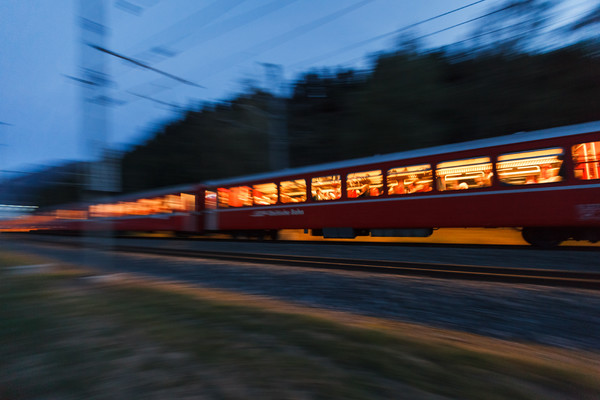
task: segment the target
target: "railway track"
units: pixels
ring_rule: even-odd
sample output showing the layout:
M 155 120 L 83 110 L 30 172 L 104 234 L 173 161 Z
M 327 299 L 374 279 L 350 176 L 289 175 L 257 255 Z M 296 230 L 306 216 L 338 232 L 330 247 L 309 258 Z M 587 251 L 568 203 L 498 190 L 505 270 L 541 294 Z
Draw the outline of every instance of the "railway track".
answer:
M 187 249 L 159 246 L 145 246 L 116 243 L 111 249 L 115 251 L 142 254 L 179 257 L 212 259 L 236 262 L 278 265 L 293 267 L 311 268 L 344 271 L 354 271 L 377 274 L 421 276 L 442 279 L 454 279 L 493 282 L 500 282 L 512 284 L 527 284 L 571 288 L 580 288 L 596 290 L 600 290 L 600 272 L 531 268 L 514 268 L 443 263 L 358 259 L 337 257 L 321 257 L 243 252 L 213 251 L 194 249 Z M 81 241 L 56 242 L 49 237 L 43 238 L 38 237 L 27 239 L 38 242 L 75 247 L 80 245 Z
M 347 271 L 354 271 L 383 274 L 422 276 L 445 279 L 455 279 L 472 280 L 521 284 L 528 284 L 600 290 L 600 273 L 575 271 L 493 267 L 430 263 L 421 263 L 397 261 L 359 260 L 343 258 L 309 257 L 305 256 L 262 254 L 221 252 L 197 250 L 171 249 L 136 246 L 127 246 L 117 245 L 114 250 L 118 251 L 180 257 L 203 258 L 252 263 L 286 265 L 284 266 Z

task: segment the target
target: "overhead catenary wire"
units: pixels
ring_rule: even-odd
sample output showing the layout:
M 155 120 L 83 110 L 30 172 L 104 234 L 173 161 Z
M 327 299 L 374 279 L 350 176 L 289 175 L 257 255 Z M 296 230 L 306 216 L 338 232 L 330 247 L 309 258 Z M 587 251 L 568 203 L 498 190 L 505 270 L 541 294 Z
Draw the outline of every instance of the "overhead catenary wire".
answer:
M 218 9 L 206 7 L 179 21 L 160 32 L 132 47 L 127 53 L 130 54 L 135 53 L 134 57 L 147 63 L 155 62 L 146 59 L 148 54 L 152 54 L 156 56 L 173 57 L 197 45 L 217 38 L 227 33 L 231 32 L 281 9 L 299 0 L 275 0 L 239 15 L 231 17 L 220 22 L 214 21 L 245 0 L 236 0 L 236 3 L 230 3 L 227 7 L 223 7 L 222 0 L 217 0 L 220 6 Z M 183 41 L 188 43 L 180 46 L 180 50 L 171 47 Z M 145 48 L 145 50 L 136 50 L 136 48 Z
M 206 28 L 198 30 L 198 21 L 195 21 L 194 27 L 195 33 L 189 32 L 181 34 L 179 38 L 171 39 L 169 41 L 156 45 L 151 49 L 158 50 L 166 54 L 169 50 L 165 46 L 171 45 L 187 38 L 187 41 L 192 42 L 194 46 L 206 41 L 211 40 L 255 21 L 298 1 L 299 0 L 274 0 L 264 5 L 260 6 L 240 15 L 229 18 L 219 23 L 214 23 Z M 197 19 L 199 13 L 205 14 L 208 12 L 212 17 L 216 17 L 214 10 L 207 7 L 171 26 L 181 24 L 192 19 Z M 153 37 L 161 37 L 161 35 L 165 35 L 169 36 L 169 28 Z M 155 93 L 172 88 L 165 84 Z M 139 92 L 139 85 L 132 89 L 135 92 Z M 158 86 L 154 81 L 149 85 Z M 149 66 L 151 62 L 143 62 Z M 234 6 L 231 4 L 229 10 Z M 200 33 L 201 37 L 197 37 Z
M 294 63 L 288 66 L 288 68 L 295 68 L 305 64 L 309 65 L 315 62 L 320 61 L 356 48 L 358 48 L 370 43 L 389 37 L 414 28 L 418 26 L 457 12 L 484 2 L 485 0 L 479 0 L 474 2 L 425 19 L 408 25 L 398 29 L 378 35 L 362 41 L 348 45 L 338 49 Z
M 204 67 L 210 72 L 203 74 L 203 78 L 219 73 L 236 65 L 250 58 L 255 57 L 260 54 L 321 26 L 338 18 L 372 1 L 373 0 L 364 0 L 339 11 L 306 24 L 273 38 L 268 39 L 242 52 L 236 53 L 213 62 L 209 67 Z M 354 48 L 369 42 L 383 38 L 397 33 L 451 14 L 487 1 L 485 0 L 479 0 L 457 8 L 456 8 L 387 33 L 347 47 L 341 51 L 347 51 L 350 47 Z M 223 22 L 222 24 L 212 27 L 212 32 L 218 32 L 222 27 L 231 26 L 231 22 L 236 21 L 240 17 L 235 17 Z M 142 87 L 148 84 L 142 84 L 130 89 L 138 93 Z M 165 89 L 161 87 L 159 90 L 151 92 L 152 95 Z
M 194 30 L 196 33 L 235 8 L 248 0 L 215 0 L 214 2 L 189 15 L 143 41 L 128 51 L 129 54 L 135 53 L 135 57 L 142 60 L 148 53 L 161 54 L 161 50 L 164 55 L 169 56 L 170 54 L 166 49 L 176 43 L 192 35 Z M 134 48 L 145 48 L 145 50 L 139 52 Z
M 204 86 L 195 83 L 166 72 L 153 67 L 145 63 L 107 49 L 103 47 L 91 44 L 89 46 L 97 50 L 126 61 L 133 64 L 157 73 L 179 82 L 187 85 L 199 87 L 204 88 Z
M 281 45 L 298 37 L 346 15 L 374 1 L 375 0 L 361 0 L 351 5 L 332 13 L 295 28 L 289 31 L 264 41 L 245 50 L 220 59 L 212 62 L 212 64 L 204 68 L 209 71 L 201 75 L 205 79 L 210 76 L 228 69 L 240 63 Z M 139 93 L 140 84 L 131 90 Z M 158 93 L 160 89 L 152 93 Z M 157 83 L 155 81 L 150 84 Z
M 464 25 L 481 19 L 505 10 L 512 7 L 510 4 L 509 6 L 498 9 L 480 16 L 476 17 L 470 19 L 426 34 L 412 38 L 410 39 L 417 41 L 421 39 L 429 37 Z M 453 43 L 450 45 L 455 45 L 474 40 L 478 38 L 502 31 L 510 29 L 516 26 L 523 25 L 529 21 L 522 21 L 517 23 L 489 31 Z M 366 56 L 362 55 L 337 64 L 338 66 L 349 65 L 353 65 L 357 62 L 365 58 Z M 296 63 L 288 66 L 290 68 L 301 63 Z M 544 17 L 544 21 L 551 19 L 550 17 Z M 560 21 L 564 21 L 571 18 L 564 18 Z M 584 14 L 580 14 L 575 19 L 579 18 Z M 533 31 L 531 30 L 527 32 Z

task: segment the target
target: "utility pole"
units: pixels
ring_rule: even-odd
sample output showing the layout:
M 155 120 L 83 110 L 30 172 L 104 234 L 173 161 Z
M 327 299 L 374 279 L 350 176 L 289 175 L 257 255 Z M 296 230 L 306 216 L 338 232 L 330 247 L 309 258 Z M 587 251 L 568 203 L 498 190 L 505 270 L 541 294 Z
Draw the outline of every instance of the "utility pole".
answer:
M 281 66 L 267 63 L 263 63 L 266 73 L 267 79 L 271 84 L 272 93 L 268 103 L 269 126 L 269 165 L 271 170 L 281 170 L 289 167 L 289 147 L 287 129 L 287 112 L 285 100 L 282 94 L 283 78 L 283 70 Z
M 104 48 L 108 33 L 106 24 L 107 0 L 79 0 L 79 21 L 81 40 L 80 80 L 82 83 L 81 135 L 86 156 L 90 161 L 86 169 L 83 199 L 84 203 L 97 200 L 119 191 L 119 174 L 116 159 L 108 150 L 108 109 L 111 104 L 107 92 L 110 81 L 106 64 L 107 55 L 97 49 Z M 101 227 L 88 215 L 87 227 L 84 241 L 86 261 L 91 257 L 97 260 L 101 256 L 90 248 L 112 249 L 112 226 L 104 222 Z

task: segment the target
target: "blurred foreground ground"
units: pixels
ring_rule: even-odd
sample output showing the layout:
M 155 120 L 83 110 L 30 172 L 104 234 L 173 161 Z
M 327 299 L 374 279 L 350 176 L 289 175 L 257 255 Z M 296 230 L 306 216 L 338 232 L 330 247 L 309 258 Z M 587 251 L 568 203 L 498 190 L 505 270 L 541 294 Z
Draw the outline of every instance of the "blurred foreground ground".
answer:
M 150 280 L 126 274 L 96 275 L 92 271 L 4 252 L 0 254 L 0 358 L 3 372 L 0 376 L 0 399 L 58 398 L 63 399 L 102 398 L 301 399 L 451 399 L 597 399 L 600 395 L 600 358 L 598 354 L 514 343 L 457 332 L 339 312 L 322 311 L 285 302 L 227 291 Z

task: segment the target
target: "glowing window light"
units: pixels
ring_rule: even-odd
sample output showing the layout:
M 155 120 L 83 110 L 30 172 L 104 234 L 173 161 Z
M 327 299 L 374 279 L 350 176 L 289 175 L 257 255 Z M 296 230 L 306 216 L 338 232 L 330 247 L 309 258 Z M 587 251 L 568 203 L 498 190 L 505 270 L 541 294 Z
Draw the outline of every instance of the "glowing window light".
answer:
M 205 208 L 208 209 L 216 209 L 217 205 L 217 194 L 216 192 L 207 190 L 205 193 Z
M 252 199 L 254 205 L 269 205 L 276 204 L 278 199 L 277 184 L 273 183 L 266 183 L 262 184 L 257 184 L 252 186 Z
M 221 208 L 228 208 L 229 206 L 229 199 L 230 193 L 229 189 L 225 188 L 219 188 L 217 189 L 218 197 L 218 207 Z
M 498 161 L 520 160 L 523 159 L 534 158 L 547 157 L 552 156 L 551 158 L 558 156 L 562 156 L 564 152 L 562 148 L 551 148 L 547 149 L 534 150 L 523 152 L 510 153 L 501 155 L 498 157 Z
M 387 171 L 387 180 L 388 194 L 392 195 L 403 194 L 408 194 L 420 192 L 428 192 L 432 190 L 433 174 L 430 163 L 418 165 L 392 168 Z
M 192 194 L 185 193 L 181 193 L 180 195 L 183 206 L 184 211 L 191 212 L 196 210 L 196 196 Z
M 584 180 L 600 179 L 600 141 L 592 142 L 578 144 L 572 147 L 572 152 L 573 162 L 575 165 L 575 176 L 577 179 Z
M 312 178 L 311 185 L 311 195 L 314 200 L 319 201 L 335 200 L 341 198 L 341 184 L 340 175 L 329 175 L 331 176 L 316 177 Z
M 481 158 L 476 158 L 460 160 L 449 161 L 440 163 L 437 165 L 437 169 L 443 169 L 447 168 L 461 166 L 459 167 L 464 167 L 474 165 L 478 165 L 488 163 L 490 163 L 490 157 L 479 157 Z
M 280 199 L 281 203 L 288 203 L 305 202 L 307 198 L 306 191 L 306 179 L 297 179 L 299 180 L 285 181 L 280 182 Z
M 535 158 L 523 160 L 506 162 L 497 162 L 497 168 L 499 169 L 510 168 L 514 168 L 526 166 L 537 166 L 547 164 L 551 164 L 561 162 L 560 158 L 554 157 L 549 157 L 545 158 Z
M 389 177 L 404 176 L 414 174 L 427 173 L 431 173 L 431 164 L 424 164 L 422 165 L 410 166 L 393 168 L 388 170 L 387 175 Z
M 492 170 L 493 166 L 489 157 L 478 157 L 469 159 L 457 160 L 444 162 L 437 164 L 436 173 L 439 178 L 438 185 L 438 190 L 442 191 L 453 190 L 469 189 L 487 187 L 491 186 L 493 174 Z
M 500 182 L 510 185 L 524 185 L 556 182 L 560 182 L 563 178 L 559 173 L 562 162 L 562 157 L 564 152 L 562 148 L 548 148 L 500 155 L 496 166 Z
M 383 178 L 381 170 L 374 170 L 368 171 L 347 174 L 347 195 L 349 198 L 364 197 L 375 197 L 383 194 Z
M 247 186 L 241 186 L 237 187 L 233 187 L 229 188 L 229 206 L 233 207 L 252 206 L 252 189 Z

